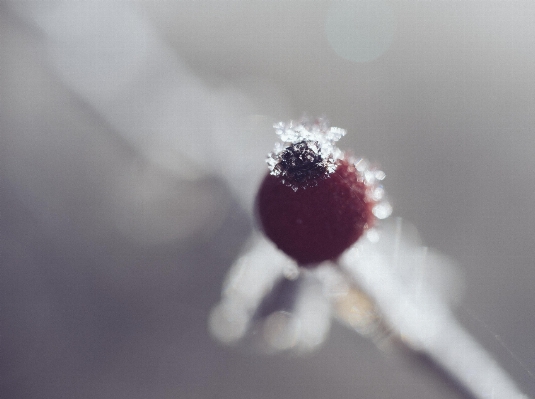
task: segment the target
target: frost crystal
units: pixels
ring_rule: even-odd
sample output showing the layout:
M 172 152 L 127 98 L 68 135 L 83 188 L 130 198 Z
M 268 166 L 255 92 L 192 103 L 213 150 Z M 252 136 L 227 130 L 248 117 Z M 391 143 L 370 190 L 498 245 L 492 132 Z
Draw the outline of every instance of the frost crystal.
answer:
M 333 144 L 346 134 L 346 130 L 336 127 L 330 127 L 328 121 L 322 117 L 311 122 L 307 117 L 298 122 L 292 121 L 287 123 L 281 122 L 275 124 L 274 128 L 281 141 L 276 143 L 273 151 L 268 155 L 267 162 L 271 175 L 278 176 L 283 184 L 291 188 L 295 191 L 318 185 L 319 180 L 326 178 L 336 170 L 338 163 L 344 156 L 343 152 Z M 355 158 L 346 155 L 345 159 L 354 165 L 358 174 L 366 186 L 366 199 L 372 204 L 372 212 L 376 218 L 381 219 L 387 218 L 392 213 L 392 208 L 386 196 L 385 191 L 381 183 L 386 174 L 372 165 L 365 158 Z
M 392 207 L 387 198 L 382 182 L 386 176 L 384 172 L 371 165 L 365 158 L 349 158 L 365 183 L 367 188 L 367 198 L 372 204 L 373 202 L 372 212 L 377 219 L 384 219 L 391 215 L 392 211 Z
M 337 161 L 342 158 L 343 154 L 334 144 L 347 132 L 343 129 L 329 126 L 328 121 L 322 117 L 312 121 L 304 118 L 299 122 L 291 121 L 287 123 L 279 122 L 274 127 L 282 142 L 276 143 L 274 150 L 268 155 L 267 162 L 272 175 L 279 176 L 284 184 L 290 187 L 295 191 L 299 188 L 304 188 L 316 185 L 318 180 L 327 177 L 336 170 Z

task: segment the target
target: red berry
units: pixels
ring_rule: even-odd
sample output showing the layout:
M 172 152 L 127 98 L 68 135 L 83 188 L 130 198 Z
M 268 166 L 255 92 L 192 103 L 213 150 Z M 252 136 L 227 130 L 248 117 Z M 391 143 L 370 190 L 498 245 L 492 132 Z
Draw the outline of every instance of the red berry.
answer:
M 380 207 L 376 208 L 384 193 L 381 187 L 375 183 L 384 178 L 384 173 L 367 167 L 363 159 L 356 164 L 342 153 L 333 143 L 346 133 L 343 129 L 328 127 L 326 120 L 320 119 L 312 123 L 305 119 L 298 124 L 291 122 L 287 124 L 279 123 L 274 126 L 286 147 L 279 143 L 268 157 L 269 173 L 262 182 L 256 201 L 256 212 L 263 231 L 280 249 L 293 258 L 300 266 L 311 267 L 327 260 L 336 260 L 344 251 L 361 237 L 366 228 L 371 227 L 375 219 L 374 213 L 381 218 L 388 216 L 390 209 L 388 203 L 382 202 Z
M 327 176 L 314 178 L 313 182 L 307 187 L 295 187 L 284 184 L 280 176 L 268 174 L 261 185 L 257 198 L 257 214 L 264 232 L 281 250 L 297 261 L 301 266 L 310 267 L 327 260 L 334 260 L 360 238 L 366 228 L 372 225 L 374 218 L 372 212 L 374 202 L 368 199 L 368 187 L 354 165 L 343 159 L 336 162 L 336 170 Z

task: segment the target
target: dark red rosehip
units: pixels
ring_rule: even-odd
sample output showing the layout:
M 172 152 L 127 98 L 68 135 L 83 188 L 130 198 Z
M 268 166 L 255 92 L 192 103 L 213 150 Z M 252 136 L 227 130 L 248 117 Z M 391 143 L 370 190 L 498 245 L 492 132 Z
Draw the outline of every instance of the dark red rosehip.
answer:
M 256 201 L 256 212 L 263 231 L 282 251 L 296 260 L 300 266 L 311 267 L 323 261 L 334 260 L 361 237 L 365 229 L 373 224 L 374 218 L 372 211 L 374 202 L 369 200 L 367 194 L 368 187 L 354 165 L 346 160 L 338 159 L 335 171 L 322 177 L 314 168 L 313 173 L 314 180 L 304 187 L 297 188 L 287 184 L 281 176 L 268 174 L 261 184 Z M 298 174 L 300 181 L 302 176 Z

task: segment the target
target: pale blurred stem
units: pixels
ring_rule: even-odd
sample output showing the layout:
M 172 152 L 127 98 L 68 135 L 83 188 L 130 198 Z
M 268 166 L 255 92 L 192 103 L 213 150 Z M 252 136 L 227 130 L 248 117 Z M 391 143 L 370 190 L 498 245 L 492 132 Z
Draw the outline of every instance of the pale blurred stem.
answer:
M 422 306 L 422 331 L 430 323 L 439 320 L 441 324 L 437 335 L 431 339 L 425 338 L 425 333 L 413 333 L 414 336 L 401 335 L 397 326 L 381 308 L 369 293 L 365 293 L 358 282 L 359 277 L 344 267 L 338 267 L 341 271 L 354 285 L 346 296 L 335 300 L 337 315 L 342 322 L 361 334 L 371 338 L 381 350 L 393 349 L 414 364 L 419 366 L 422 372 L 441 380 L 461 397 L 468 399 L 529 399 L 519 391 L 512 380 L 484 348 L 469 335 L 444 305 L 441 317 L 427 317 L 426 309 Z M 410 300 L 409 294 L 406 298 L 399 298 L 399 301 Z M 413 306 L 420 307 L 417 302 Z
M 457 394 L 459 398 L 468 399 L 479 399 L 469 392 L 458 379 L 455 374 L 445 369 L 425 352 L 416 349 L 412 347 L 397 334 L 382 318 L 380 312 L 373 304 L 376 315 L 372 325 L 368 326 L 368 329 L 353 325 L 338 317 L 341 322 L 354 331 L 367 338 L 371 339 L 377 347 L 380 350 L 386 355 L 392 355 L 399 356 L 403 362 L 409 363 L 413 371 L 432 379 L 439 385 Z M 366 295 L 371 304 L 372 302 L 370 297 Z
M 393 332 L 391 328 L 381 320 L 376 325 L 373 332 L 364 334 L 356 330 L 359 333 L 371 339 L 381 351 L 387 355 L 391 354 L 399 357 L 403 363 L 408 363 L 413 372 L 424 376 L 434 381 L 435 385 L 439 386 L 456 394 L 459 398 L 466 399 L 480 399 L 475 396 L 460 382 L 455 374 L 444 368 L 425 352 L 415 349 Z

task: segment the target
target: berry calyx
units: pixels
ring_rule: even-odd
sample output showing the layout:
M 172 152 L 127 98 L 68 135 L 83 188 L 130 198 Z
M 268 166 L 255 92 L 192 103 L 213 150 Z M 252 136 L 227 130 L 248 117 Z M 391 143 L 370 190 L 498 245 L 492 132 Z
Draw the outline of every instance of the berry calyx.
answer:
M 292 122 L 285 124 L 280 123 L 274 126 L 286 145 L 277 144 L 275 150 L 268 157 L 270 172 L 264 179 L 257 195 L 256 208 L 258 219 L 265 234 L 285 253 L 296 260 L 299 265 L 306 267 L 312 267 L 326 260 L 336 260 L 344 251 L 361 237 L 365 230 L 373 225 L 375 220 L 374 209 L 380 199 L 376 194 L 378 186 L 375 181 L 382 177 L 382 172 L 362 168 L 363 162 L 359 164 L 345 155 L 332 144 L 346 133 L 342 129 L 328 128 L 324 119 L 311 124 L 306 121 L 296 125 Z M 367 177 L 365 171 L 369 172 Z

